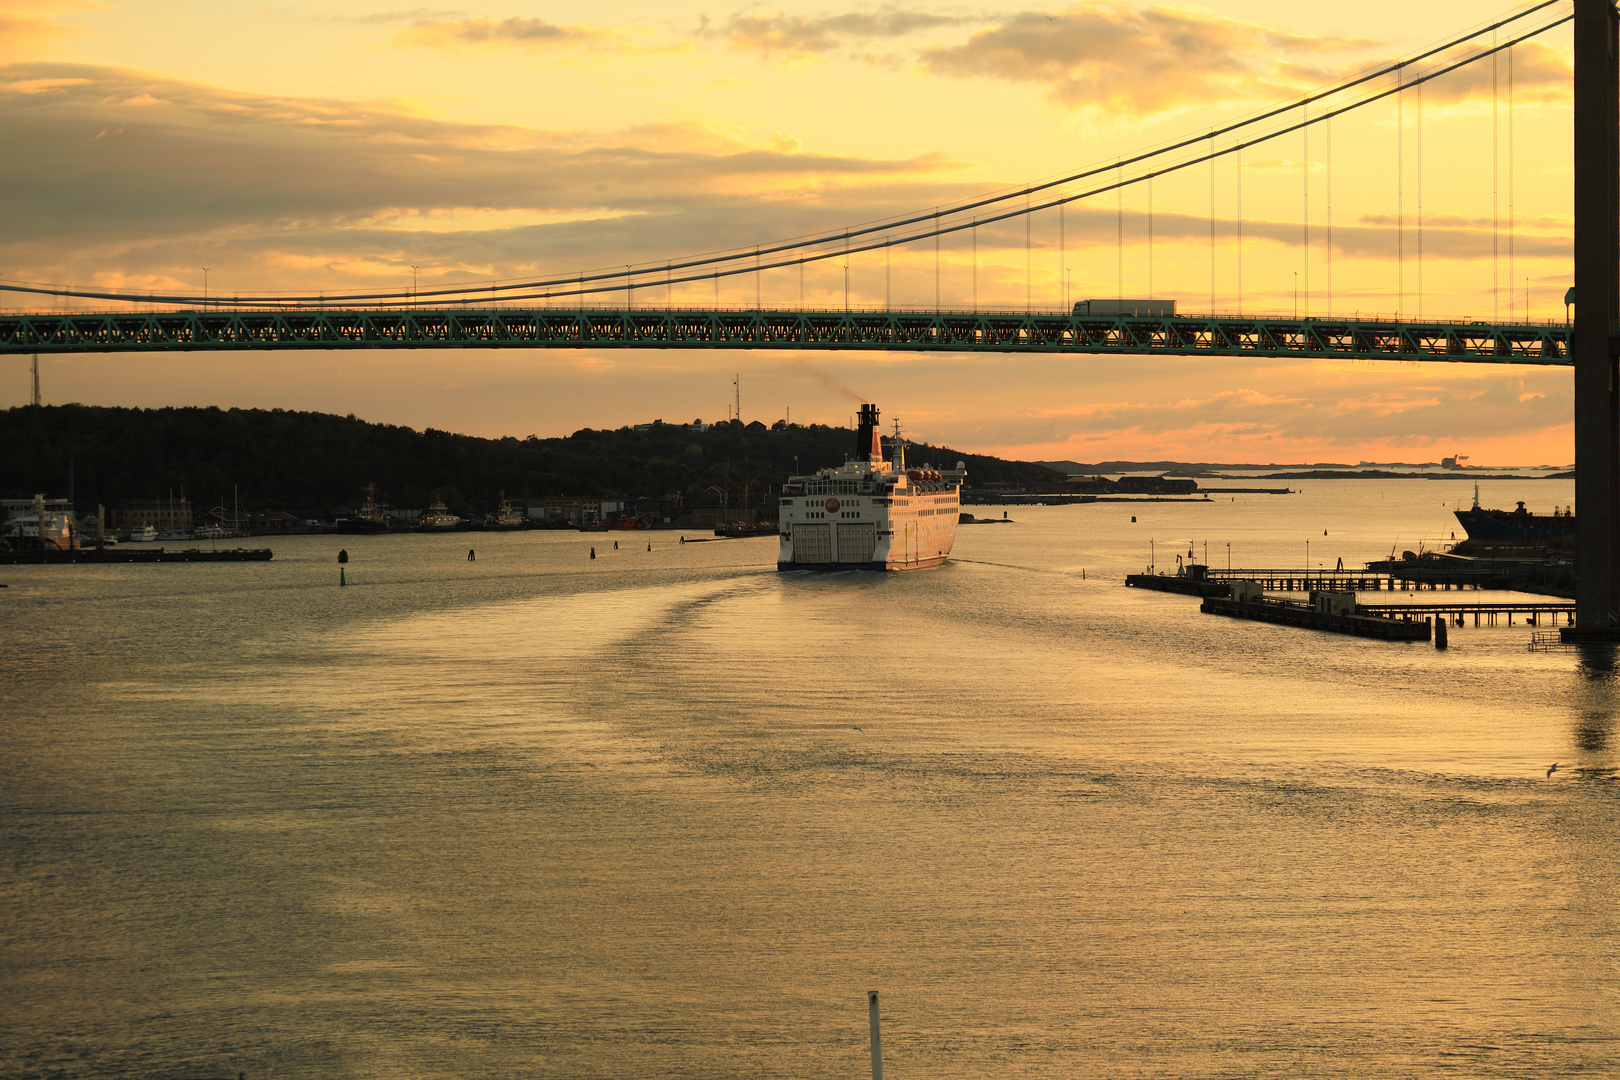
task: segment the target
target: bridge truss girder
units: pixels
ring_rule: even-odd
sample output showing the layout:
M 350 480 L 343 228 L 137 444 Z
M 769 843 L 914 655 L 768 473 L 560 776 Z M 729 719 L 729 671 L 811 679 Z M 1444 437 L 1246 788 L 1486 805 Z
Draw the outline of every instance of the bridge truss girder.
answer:
M 0 314 L 0 354 L 44 353 L 412 348 L 775 349 L 1073 353 L 1420 360 L 1552 365 L 1569 365 L 1569 333 L 1556 325 L 1220 317 L 1108 317 L 992 312 L 863 312 L 782 310 L 441 308 L 398 310 L 327 309 L 306 311 L 227 310 L 89 313 Z

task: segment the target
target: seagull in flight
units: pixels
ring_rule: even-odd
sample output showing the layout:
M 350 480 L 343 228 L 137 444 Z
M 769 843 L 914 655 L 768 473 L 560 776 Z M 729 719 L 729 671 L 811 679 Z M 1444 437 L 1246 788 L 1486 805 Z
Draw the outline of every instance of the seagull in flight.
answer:
M 864 731 L 861 727 L 857 725 L 853 725 L 853 730 L 860 731 Z
M 1554 762 L 1547 770 L 1545 775 L 1550 778 L 1553 773 L 1559 769 L 1559 763 Z

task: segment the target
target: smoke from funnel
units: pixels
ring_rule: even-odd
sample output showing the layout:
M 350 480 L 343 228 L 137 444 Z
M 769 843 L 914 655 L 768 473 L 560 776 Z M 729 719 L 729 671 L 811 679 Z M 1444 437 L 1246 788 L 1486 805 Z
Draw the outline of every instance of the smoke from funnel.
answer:
M 799 376 L 810 379 L 823 389 L 840 396 L 857 405 L 865 404 L 868 399 L 853 390 L 826 371 L 802 362 L 793 362 L 790 366 Z

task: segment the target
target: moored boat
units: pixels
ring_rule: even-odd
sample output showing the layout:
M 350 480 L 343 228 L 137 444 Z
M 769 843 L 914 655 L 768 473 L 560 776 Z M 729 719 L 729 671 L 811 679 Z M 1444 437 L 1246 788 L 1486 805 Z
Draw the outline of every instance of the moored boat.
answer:
M 482 527 L 484 531 L 512 531 L 524 529 L 526 523 L 524 518 L 517 514 L 502 490 L 499 494 L 499 506 L 496 512 L 484 521 Z
M 337 532 L 344 534 L 381 534 L 389 531 L 389 520 L 375 500 L 375 484 L 366 487 L 366 500 L 356 515 L 337 519 L 336 524 Z
M 715 536 L 730 538 L 739 538 L 778 535 L 780 526 L 773 522 L 758 522 L 754 523 L 740 522 L 733 522 L 719 525 L 714 529 Z
M 442 500 L 436 500 L 420 518 L 415 531 L 422 532 L 438 532 L 453 531 L 462 525 L 463 519 L 457 515 L 451 513 Z

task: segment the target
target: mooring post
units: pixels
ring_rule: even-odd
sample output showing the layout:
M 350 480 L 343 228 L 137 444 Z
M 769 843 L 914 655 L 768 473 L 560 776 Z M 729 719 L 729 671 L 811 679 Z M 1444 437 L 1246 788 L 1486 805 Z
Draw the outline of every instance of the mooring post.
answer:
M 1577 531 L 1576 542 L 1576 623 L 1579 630 L 1600 631 L 1616 625 L 1620 535 L 1620 397 L 1616 384 L 1616 352 L 1611 335 L 1620 310 L 1620 72 L 1616 12 L 1610 0 L 1574 0 L 1574 227 L 1575 317 L 1571 351 L 1574 368 Z
M 873 1080 L 882 1080 L 882 1060 L 879 1003 L 879 991 L 869 990 L 869 1018 L 871 1063 Z

